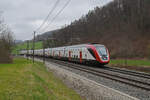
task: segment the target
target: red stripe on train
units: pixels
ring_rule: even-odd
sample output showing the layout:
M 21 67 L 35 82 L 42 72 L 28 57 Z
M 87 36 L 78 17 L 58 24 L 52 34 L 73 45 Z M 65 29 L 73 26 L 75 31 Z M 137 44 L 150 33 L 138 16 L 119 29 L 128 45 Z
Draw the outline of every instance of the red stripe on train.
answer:
M 80 51 L 80 63 L 82 63 L 82 51 Z

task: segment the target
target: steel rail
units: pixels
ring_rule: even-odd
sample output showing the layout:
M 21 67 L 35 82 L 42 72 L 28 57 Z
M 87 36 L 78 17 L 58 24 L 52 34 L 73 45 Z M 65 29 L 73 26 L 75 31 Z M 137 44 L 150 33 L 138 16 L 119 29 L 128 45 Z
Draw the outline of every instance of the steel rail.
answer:
M 150 75 L 149 74 L 137 72 L 125 70 L 126 69 L 120 69 L 116 68 L 106 67 L 107 68 L 103 70 L 111 70 L 109 71 L 117 72 L 130 75 L 144 78 L 149 79 L 150 79 Z

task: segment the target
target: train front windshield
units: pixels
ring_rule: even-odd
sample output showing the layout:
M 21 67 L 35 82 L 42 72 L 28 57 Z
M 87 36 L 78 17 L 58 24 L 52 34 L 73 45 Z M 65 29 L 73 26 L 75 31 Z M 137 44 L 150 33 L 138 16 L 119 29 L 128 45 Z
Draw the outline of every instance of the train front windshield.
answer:
M 107 55 L 107 52 L 105 47 L 103 46 L 95 46 L 97 51 L 98 51 L 99 55 L 104 56 L 102 55 Z

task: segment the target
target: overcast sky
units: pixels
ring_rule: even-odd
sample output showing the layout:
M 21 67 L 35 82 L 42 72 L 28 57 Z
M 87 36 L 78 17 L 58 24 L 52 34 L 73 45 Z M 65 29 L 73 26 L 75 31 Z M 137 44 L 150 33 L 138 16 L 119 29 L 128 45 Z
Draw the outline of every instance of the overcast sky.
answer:
M 49 12 L 52 8 L 57 0 L 0 0 L 0 11 L 3 11 L 3 15 L 6 25 L 7 23 L 14 33 L 16 39 L 20 40 L 24 40 L 31 39 L 33 34 L 33 31 L 37 29 L 43 21 L 48 14 Z M 76 19 L 78 19 L 82 16 L 88 13 L 88 11 L 94 9 L 94 7 L 104 5 L 113 0 L 71 0 L 71 1 L 68 5 L 63 11 L 55 20 L 51 25 L 50 24 L 46 30 L 42 30 L 41 28 L 41 31 L 45 31 L 52 30 L 56 29 L 68 24 Z M 57 7 L 50 17 L 47 23 L 49 23 L 49 22 L 64 5 L 68 0 L 60 0 L 60 1 Z M 46 27 L 47 24 L 44 25 L 43 28 Z M 40 34 L 39 32 L 38 34 Z

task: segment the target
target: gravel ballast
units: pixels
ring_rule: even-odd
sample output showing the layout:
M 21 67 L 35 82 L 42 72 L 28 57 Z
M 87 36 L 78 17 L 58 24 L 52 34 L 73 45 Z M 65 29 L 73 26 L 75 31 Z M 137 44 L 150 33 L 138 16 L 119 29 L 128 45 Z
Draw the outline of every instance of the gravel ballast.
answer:
M 102 77 L 96 76 L 92 74 L 88 73 L 78 70 L 70 68 L 66 66 L 61 65 L 54 63 L 53 63 L 54 65 L 59 66 L 59 67 L 70 71 L 77 74 L 85 77 L 98 83 L 109 87 L 122 92 L 129 95 L 137 98 L 141 100 L 150 100 L 150 90 L 149 92 L 138 88 L 136 88 L 132 86 L 126 85 L 128 84 L 123 84 L 119 82 L 113 81 Z
M 54 72 L 56 76 L 57 75 L 61 80 L 63 80 L 64 83 L 71 88 L 72 88 L 79 93 L 82 97 L 86 98 L 86 100 L 138 100 L 138 99 L 125 94 L 110 88 L 105 86 L 101 84 L 99 84 L 93 81 L 81 76 L 64 69 L 63 69 L 58 66 L 54 64 L 50 63 L 47 62 L 46 64 L 47 68 Z

